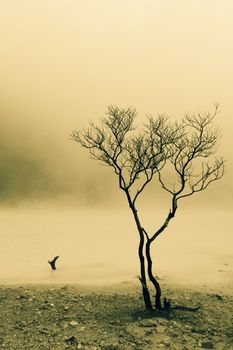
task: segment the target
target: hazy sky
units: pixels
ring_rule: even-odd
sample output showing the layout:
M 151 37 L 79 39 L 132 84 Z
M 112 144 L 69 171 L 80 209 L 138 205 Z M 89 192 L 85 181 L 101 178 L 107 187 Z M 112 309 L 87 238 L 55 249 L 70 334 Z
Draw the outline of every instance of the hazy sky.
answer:
M 176 0 L 35 0 L 0 0 L 0 19 L 1 71 L 0 90 L 1 94 L 0 117 L 1 132 L 0 169 L 0 195 L 5 200 L 12 198 L 51 195 L 60 191 L 68 194 L 79 193 L 80 199 L 98 197 L 106 182 L 103 178 L 108 171 L 87 160 L 88 155 L 81 152 L 77 145 L 68 140 L 70 130 L 84 126 L 89 119 L 98 119 L 104 112 L 108 104 L 116 104 L 123 107 L 131 105 L 136 107 L 141 119 L 148 114 L 166 113 L 173 118 L 181 118 L 185 113 L 200 110 L 210 110 L 214 101 L 220 102 L 221 111 L 215 122 L 222 127 L 221 152 L 228 161 L 227 173 L 221 185 L 216 183 L 201 200 L 207 201 L 210 194 L 219 205 L 232 205 L 233 192 L 232 179 L 233 71 L 233 4 L 232 0 Z M 93 184 L 93 171 L 97 181 Z

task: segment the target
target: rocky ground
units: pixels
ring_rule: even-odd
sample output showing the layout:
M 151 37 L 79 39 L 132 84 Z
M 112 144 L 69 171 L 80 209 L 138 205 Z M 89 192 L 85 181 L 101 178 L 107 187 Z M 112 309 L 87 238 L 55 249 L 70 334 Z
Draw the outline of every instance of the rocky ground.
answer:
M 67 349 L 100 350 L 119 350 L 123 349 L 134 350 L 171 349 L 178 350 L 205 349 L 228 350 L 233 349 L 233 297 L 229 295 L 222 295 L 211 292 L 199 292 L 188 290 L 165 288 L 163 294 L 172 299 L 172 305 L 182 305 L 188 307 L 200 306 L 199 311 L 175 310 L 162 314 L 157 313 L 149 314 L 144 310 L 139 287 L 112 290 L 86 289 L 72 286 L 60 287 L 4 287 L 0 288 L 0 348 L 9 350 L 44 349 L 60 350 Z

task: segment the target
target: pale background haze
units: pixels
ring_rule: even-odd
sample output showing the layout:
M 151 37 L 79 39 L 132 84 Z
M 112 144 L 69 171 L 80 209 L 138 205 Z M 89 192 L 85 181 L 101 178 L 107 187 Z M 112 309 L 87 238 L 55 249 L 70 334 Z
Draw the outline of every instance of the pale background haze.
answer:
M 88 225 L 89 221 L 82 211 L 89 210 L 96 215 L 96 209 L 101 211 L 98 221 L 106 215 L 106 208 L 112 208 L 111 215 L 120 217 L 117 221 L 123 223 L 119 229 L 124 231 L 128 208 L 111 171 L 90 160 L 87 153 L 69 139 L 69 133 L 74 129 L 84 127 L 90 119 L 97 121 L 104 113 L 108 104 L 115 104 L 121 107 L 134 106 L 138 111 L 138 125 L 149 114 L 165 113 L 173 119 L 180 119 L 187 112 L 212 111 L 214 102 L 220 103 L 220 112 L 216 118 L 216 124 L 222 129 L 219 151 L 227 160 L 227 168 L 225 177 L 206 191 L 187 200 L 181 208 L 195 214 L 191 220 L 195 223 L 201 213 L 201 237 L 215 228 L 213 255 L 219 249 L 229 257 L 230 253 L 226 247 L 232 247 L 230 216 L 232 212 L 233 196 L 232 174 L 233 80 L 233 2 L 229 0 L 156 1 L 152 0 L 22 0 L 1 0 L 0 5 L 0 46 L 1 50 L 0 83 L 1 102 L 0 107 L 1 136 L 0 141 L 0 199 L 2 207 L 28 205 L 40 208 L 38 222 L 50 222 L 48 234 L 56 230 L 54 215 L 47 217 L 48 208 L 72 207 L 75 217 L 75 208 L 82 208 L 78 215 L 78 222 L 64 220 L 67 231 L 87 226 L 87 230 L 92 231 Z M 2 231 L 15 239 L 13 246 L 6 248 L 5 254 L 8 258 L 18 250 L 18 242 L 24 241 L 26 232 L 37 237 L 43 237 L 47 229 L 38 225 L 34 231 L 30 225 L 31 220 L 37 220 L 27 210 L 21 213 L 22 218 L 16 208 L 9 211 L 3 208 L 4 224 Z M 58 249 L 63 257 L 69 257 L 69 245 L 63 253 L 62 244 L 53 250 L 42 238 L 41 253 L 46 261 L 48 254 L 57 254 Z M 177 232 L 182 228 L 184 234 L 190 225 L 190 215 L 180 212 Z M 207 236 L 200 255 L 206 251 L 211 236 Z M 150 211 L 155 200 L 147 193 Z M 162 216 L 167 213 L 170 205 L 161 199 L 161 203 L 166 203 Z M 31 256 L 37 254 L 37 264 L 39 267 L 39 254 L 32 250 Z M 15 230 L 23 235 L 17 241 Z M 29 248 L 23 244 L 22 255 Z M 113 211 L 123 209 L 122 216 Z M 59 235 L 63 235 L 62 224 L 59 229 Z M 93 253 L 95 264 L 99 257 Z M 3 281 L 12 281 L 4 275 Z M 226 233 L 224 240 L 218 237 Z M 207 223 L 205 217 L 212 218 Z M 190 245 L 188 241 L 183 251 Z M 126 248 L 124 258 L 128 258 Z M 22 265 L 22 275 L 26 271 Z M 225 245 L 219 247 L 221 240 Z M 192 228 L 193 232 L 199 229 Z

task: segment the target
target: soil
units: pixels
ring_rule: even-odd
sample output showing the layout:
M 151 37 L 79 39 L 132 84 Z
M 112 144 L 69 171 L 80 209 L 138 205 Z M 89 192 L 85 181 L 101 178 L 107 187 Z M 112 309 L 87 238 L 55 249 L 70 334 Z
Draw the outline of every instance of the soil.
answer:
M 149 313 L 145 311 L 141 295 L 140 286 L 125 285 L 121 288 L 88 288 L 73 286 L 52 287 L 48 286 L 26 286 L 8 287 L 4 286 L 0 288 L 0 348 L 9 350 L 44 349 L 60 350 L 67 349 L 100 350 L 143 350 L 166 349 L 178 350 L 205 349 L 228 350 L 233 349 L 233 296 L 229 294 L 216 294 L 212 292 L 167 288 L 163 289 L 163 295 L 172 300 L 172 306 L 201 307 L 196 311 L 191 311 L 187 309 L 173 309 L 169 311 Z

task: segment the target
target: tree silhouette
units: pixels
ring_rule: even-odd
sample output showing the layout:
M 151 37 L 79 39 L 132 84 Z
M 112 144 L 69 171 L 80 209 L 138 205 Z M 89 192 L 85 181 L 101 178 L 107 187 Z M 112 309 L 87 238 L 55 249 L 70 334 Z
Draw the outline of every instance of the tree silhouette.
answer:
M 160 115 L 156 118 L 148 117 L 143 127 L 139 130 L 133 126 L 137 114 L 135 108 L 120 108 L 112 105 L 108 107 L 107 112 L 98 125 L 90 121 L 89 128 L 71 132 L 71 138 L 89 151 L 93 159 L 98 160 L 103 164 L 112 167 L 118 179 L 119 188 L 124 192 L 135 221 L 139 236 L 138 252 L 140 264 L 140 279 L 144 301 L 147 310 L 163 309 L 160 285 L 153 272 L 153 264 L 151 256 L 151 245 L 155 240 L 167 227 L 171 219 L 175 216 L 180 199 L 188 197 L 207 188 L 211 183 L 222 178 L 224 171 L 224 160 L 213 156 L 216 152 L 216 148 L 219 137 L 219 130 L 213 126 L 213 120 L 219 108 L 215 105 L 214 113 L 199 113 L 185 116 L 180 122 L 171 122 L 168 117 Z M 157 180 L 161 186 L 170 196 L 170 209 L 161 227 L 149 233 L 142 224 L 137 209 L 137 201 L 152 180 Z M 155 290 L 155 305 L 153 306 L 148 285 L 148 277 Z

